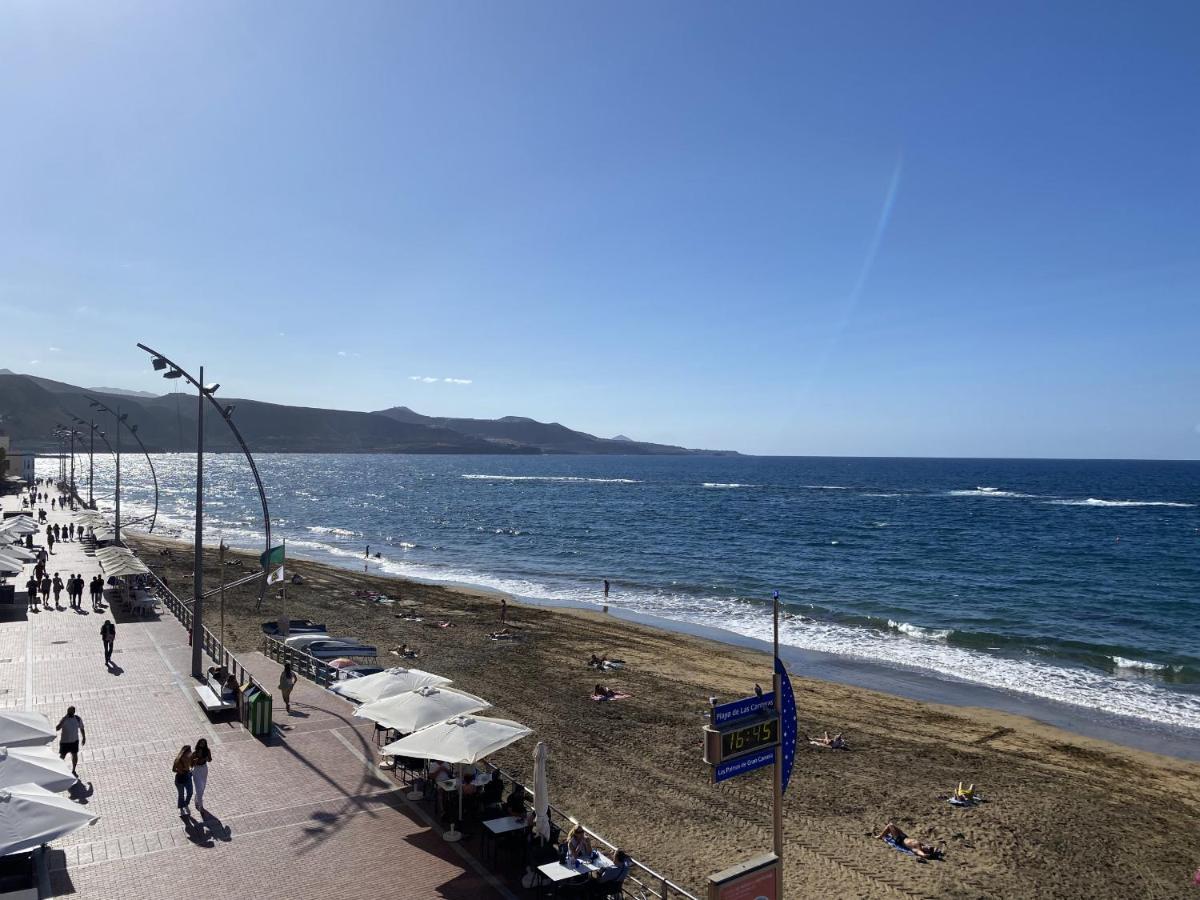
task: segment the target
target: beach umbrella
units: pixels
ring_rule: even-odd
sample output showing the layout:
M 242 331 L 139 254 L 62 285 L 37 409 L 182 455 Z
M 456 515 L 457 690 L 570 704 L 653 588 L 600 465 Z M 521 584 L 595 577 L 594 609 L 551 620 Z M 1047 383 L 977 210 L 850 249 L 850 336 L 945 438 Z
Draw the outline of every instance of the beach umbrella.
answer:
M 459 820 L 462 814 L 462 766 L 475 763 L 532 733 L 531 729 L 515 721 L 475 716 L 461 715 L 419 730 L 383 748 L 390 755 L 438 760 L 458 765 Z M 461 834 L 455 826 L 442 835 L 446 841 L 459 841 Z
M 39 745 L 48 743 L 54 739 L 56 731 L 47 717 L 40 713 L 15 710 L 0 710 L 0 745 L 9 747 Z
M 70 765 L 60 758 L 48 747 L 0 747 L 0 789 L 25 784 L 35 784 L 53 792 L 65 791 L 77 781 L 71 770 Z
M 544 841 L 549 841 L 551 835 L 549 813 L 546 764 L 548 751 L 544 741 L 539 741 L 533 751 L 534 763 L 534 780 L 533 799 L 535 818 L 534 831 L 542 837 Z
M 37 557 L 34 553 L 14 542 L 6 545 L 0 537 L 0 553 L 27 562 L 35 562 Z
M 0 789 L 0 856 L 31 850 L 58 838 L 95 823 L 99 817 L 87 811 L 85 807 L 34 784 L 24 784 Z
M 0 548 L 0 570 L 16 572 L 17 573 L 21 572 L 24 564 L 22 560 L 15 557 L 7 553 L 4 548 Z
M 443 686 L 427 685 L 412 691 L 394 695 L 360 706 L 353 715 L 373 721 L 382 726 L 409 734 L 456 716 L 478 712 L 491 706 L 488 701 L 465 692 Z M 381 752 L 386 756 L 390 752 L 386 745 Z
M 20 535 L 37 533 L 39 530 L 38 526 L 33 519 L 23 516 L 11 519 L 4 523 L 2 527 L 4 531 Z
M 442 685 L 451 683 L 450 679 L 417 669 L 409 669 L 401 667 L 393 667 L 380 672 L 361 678 L 338 682 L 328 688 L 332 692 L 360 703 L 366 703 L 409 691 L 428 685 Z
M 357 665 L 353 660 L 344 657 L 332 660 L 328 664 L 330 667 L 339 669 L 351 667 Z

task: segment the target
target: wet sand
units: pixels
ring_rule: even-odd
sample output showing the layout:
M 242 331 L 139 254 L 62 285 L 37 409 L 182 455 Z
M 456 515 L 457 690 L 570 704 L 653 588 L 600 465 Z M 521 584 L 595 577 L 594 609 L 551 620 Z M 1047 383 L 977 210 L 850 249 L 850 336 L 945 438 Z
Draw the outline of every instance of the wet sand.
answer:
M 810 678 L 792 670 L 802 732 L 842 732 L 852 750 L 830 751 L 805 745 L 799 750 L 785 804 L 787 896 L 792 897 L 1192 897 L 1191 877 L 1200 863 L 1196 823 L 1200 814 L 1200 765 L 1077 735 L 1018 716 L 984 709 L 943 706 Z M 714 786 L 701 756 L 701 729 L 709 695 L 733 700 L 770 681 L 770 658 L 761 652 L 628 622 L 599 612 L 508 604 L 508 626 L 519 639 L 495 643 L 487 635 L 500 627 L 497 595 L 406 581 L 296 560 L 288 563 L 306 582 L 288 589 L 288 613 L 326 623 L 331 633 L 353 635 L 379 646 L 383 666 L 398 661 L 385 651 L 404 642 L 420 650 L 419 666 L 452 678 L 456 686 L 493 701 L 492 714 L 526 722 L 549 747 L 551 801 L 667 877 L 702 895 L 706 875 L 771 847 L 770 769 Z M 280 614 L 274 592 L 256 612 L 257 584 L 226 592 L 226 642 L 237 652 L 261 645 L 261 623 Z M 191 549 L 175 543 L 130 534 L 148 563 L 183 597 L 190 597 Z M 921 863 L 872 837 L 890 820 L 920 839 L 945 843 L 945 860 Z M 975 783 L 988 800 L 974 809 L 955 809 L 942 799 L 959 780 Z M 531 772 L 533 740 L 499 753 L 494 761 L 523 778 Z M 601 675 L 585 665 L 592 652 L 626 660 L 625 669 Z M 588 697 L 597 682 L 632 695 L 627 701 L 596 703 Z M 258 557 L 231 552 L 228 580 L 254 569 Z M 206 588 L 219 584 L 215 550 L 206 557 Z M 371 602 L 354 597 L 362 589 L 386 593 L 394 603 Z M 206 623 L 219 630 L 216 597 L 206 607 Z M 173 561 L 159 554 L 173 546 Z

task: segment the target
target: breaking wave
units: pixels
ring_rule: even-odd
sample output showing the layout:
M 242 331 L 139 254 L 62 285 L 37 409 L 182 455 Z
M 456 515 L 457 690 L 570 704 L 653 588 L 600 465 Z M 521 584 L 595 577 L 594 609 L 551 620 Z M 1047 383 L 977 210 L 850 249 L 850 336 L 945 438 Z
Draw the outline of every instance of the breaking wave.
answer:
M 1107 507 L 1159 507 L 1182 508 L 1193 508 L 1197 504 L 1174 501 L 1149 501 L 1127 500 L 1110 500 L 1094 498 L 1088 498 L 1084 500 L 1053 500 L 1048 502 L 1055 505 L 1074 506 Z
M 643 483 L 639 480 L 622 478 L 599 478 L 568 476 L 520 476 L 477 474 L 464 474 L 459 477 L 471 480 L 498 481 L 507 482 L 546 482 L 569 483 L 599 483 L 636 484 Z

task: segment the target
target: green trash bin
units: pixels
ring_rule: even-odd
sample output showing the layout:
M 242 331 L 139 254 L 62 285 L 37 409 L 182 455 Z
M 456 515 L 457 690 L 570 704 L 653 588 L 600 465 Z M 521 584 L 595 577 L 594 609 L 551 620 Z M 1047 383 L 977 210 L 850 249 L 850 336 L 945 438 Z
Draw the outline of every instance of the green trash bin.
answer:
M 247 709 L 247 718 L 246 727 L 251 734 L 261 737 L 267 736 L 271 734 L 273 724 L 272 719 L 273 710 L 272 697 L 269 693 L 256 686 L 244 702 Z
M 247 682 L 240 685 L 238 691 L 238 716 L 241 723 L 244 727 L 249 728 L 249 717 L 250 709 L 248 701 L 251 695 L 259 690 L 252 682 Z

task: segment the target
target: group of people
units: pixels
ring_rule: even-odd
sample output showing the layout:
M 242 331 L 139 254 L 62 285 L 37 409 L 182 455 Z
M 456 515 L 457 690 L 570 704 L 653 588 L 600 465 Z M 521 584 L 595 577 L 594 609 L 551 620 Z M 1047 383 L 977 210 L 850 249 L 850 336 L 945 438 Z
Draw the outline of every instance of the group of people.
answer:
M 50 553 L 54 553 L 53 549 L 54 543 L 82 540 L 85 534 L 85 529 L 82 525 L 76 526 L 73 522 L 65 526 L 56 523 L 46 525 L 46 543 Z
M 180 815 L 186 818 L 190 816 L 190 805 L 194 798 L 196 811 L 203 817 L 205 813 L 203 802 L 209 773 L 208 768 L 213 756 L 206 739 L 198 739 L 194 749 L 191 745 L 183 745 L 172 764 L 172 770 L 177 791 L 177 801 Z
M 50 610 L 50 597 L 53 593 L 55 610 L 62 610 L 60 599 L 63 591 L 67 591 L 70 609 L 82 610 L 82 598 L 85 587 L 84 579 L 81 573 L 72 574 L 64 581 L 59 573 L 55 572 L 52 579 L 45 567 L 45 563 L 39 559 L 33 574 L 26 583 L 28 611 L 37 611 L 39 594 L 43 608 Z M 104 584 L 103 576 L 95 575 L 87 586 L 90 593 L 93 613 L 102 611 L 102 599 Z

